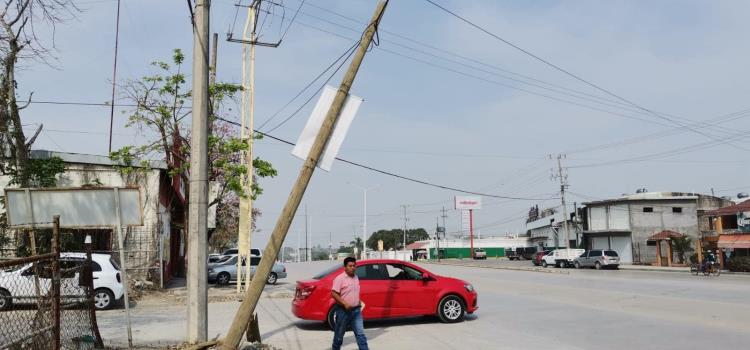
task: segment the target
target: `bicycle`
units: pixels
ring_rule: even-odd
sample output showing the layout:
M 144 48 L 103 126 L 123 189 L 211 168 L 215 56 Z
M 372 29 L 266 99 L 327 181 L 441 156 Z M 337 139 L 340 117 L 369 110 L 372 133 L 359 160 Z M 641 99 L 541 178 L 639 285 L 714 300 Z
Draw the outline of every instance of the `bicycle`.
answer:
M 714 274 L 719 277 L 721 273 L 720 264 L 717 262 L 707 262 L 705 263 L 695 263 L 691 264 L 690 269 L 691 274 L 696 275 L 696 277 L 699 273 L 703 273 L 706 276 L 711 276 L 709 275 Z

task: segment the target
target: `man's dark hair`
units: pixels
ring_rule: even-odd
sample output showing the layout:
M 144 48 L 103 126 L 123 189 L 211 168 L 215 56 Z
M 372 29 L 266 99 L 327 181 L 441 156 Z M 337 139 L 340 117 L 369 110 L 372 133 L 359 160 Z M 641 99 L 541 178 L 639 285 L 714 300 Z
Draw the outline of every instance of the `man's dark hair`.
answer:
M 352 257 L 349 257 L 345 258 L 343 262 L 343 266 L 345 266 L 350 262 L 355 262 L 356 264 L 356 259 Z

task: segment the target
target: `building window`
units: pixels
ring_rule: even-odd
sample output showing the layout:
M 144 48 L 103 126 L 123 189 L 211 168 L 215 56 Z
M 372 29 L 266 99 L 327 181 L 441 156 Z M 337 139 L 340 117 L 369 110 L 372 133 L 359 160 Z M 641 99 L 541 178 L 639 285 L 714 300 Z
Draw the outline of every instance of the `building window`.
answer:
M 682 213 L 682 208 L 680 207 L 672 207 L 672 212 L 675 213 Z
M 652 213 L 653 211 L 653 207 L 643 207 L 643 212 L 646 213 Z

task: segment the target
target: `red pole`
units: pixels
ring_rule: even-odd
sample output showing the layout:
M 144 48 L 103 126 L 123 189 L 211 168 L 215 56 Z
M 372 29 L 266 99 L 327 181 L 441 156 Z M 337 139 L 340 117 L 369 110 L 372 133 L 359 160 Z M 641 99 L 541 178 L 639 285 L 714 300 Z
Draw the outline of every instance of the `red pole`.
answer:
M 470 224 L 470 255 L 472 259 L 474 258 L 473 241 L 473 210 L 469 208 Z

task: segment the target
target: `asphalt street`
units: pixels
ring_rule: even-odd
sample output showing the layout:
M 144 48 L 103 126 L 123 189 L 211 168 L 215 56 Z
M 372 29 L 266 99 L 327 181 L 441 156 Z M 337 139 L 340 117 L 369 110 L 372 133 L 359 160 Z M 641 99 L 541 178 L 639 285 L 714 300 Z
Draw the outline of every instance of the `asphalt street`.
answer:
M 372 349 L 520 349 L 552 347 L 556 349 L 672 349 L 745 348 L 750 341 L 750 275 L 693 276 L 688 273 L 611 270 L 539 269 L 545 272 L 472 267 L 451 265 L 422 264 L 425 268 L 438 274 L 465 279 L 475 285 L 479 294 L 479 311 L 459 324 L 443 324 L 432 318 L 419 318 L 365 322 L 365 329 Z M 265 342 L 282 349 L 329 349 L 333 333 L 317 322 L 299 320 L 291 314 L 291 298 L 295 280 L 307 278 L 329 266 L 332 262 L 316 262 L 305 264 L 287 264 L 289 278 L 267 288 L 257 310 L 261 324 L 261 335 Z M 175 343 L 185 340 L 185 306 L 167 301 L 150 302 L 144 301 L 132 309 L 135 344 L 150 345 Z M 127 342 L 124 330 L 124 312 L 120 310 L 98 312 L 100 328 L 106 344 L 121 345 Z M 224 336 L 239 303 L 235 301 L 209 303 L 209 337 Z M 356 349 L 353 334 L 347 332 L 344 349 Z M 531 266 L 528 262 L 515 263 L 500 266 Z M 229 293 L 233 290 L 228 288 L 218 292 Z

